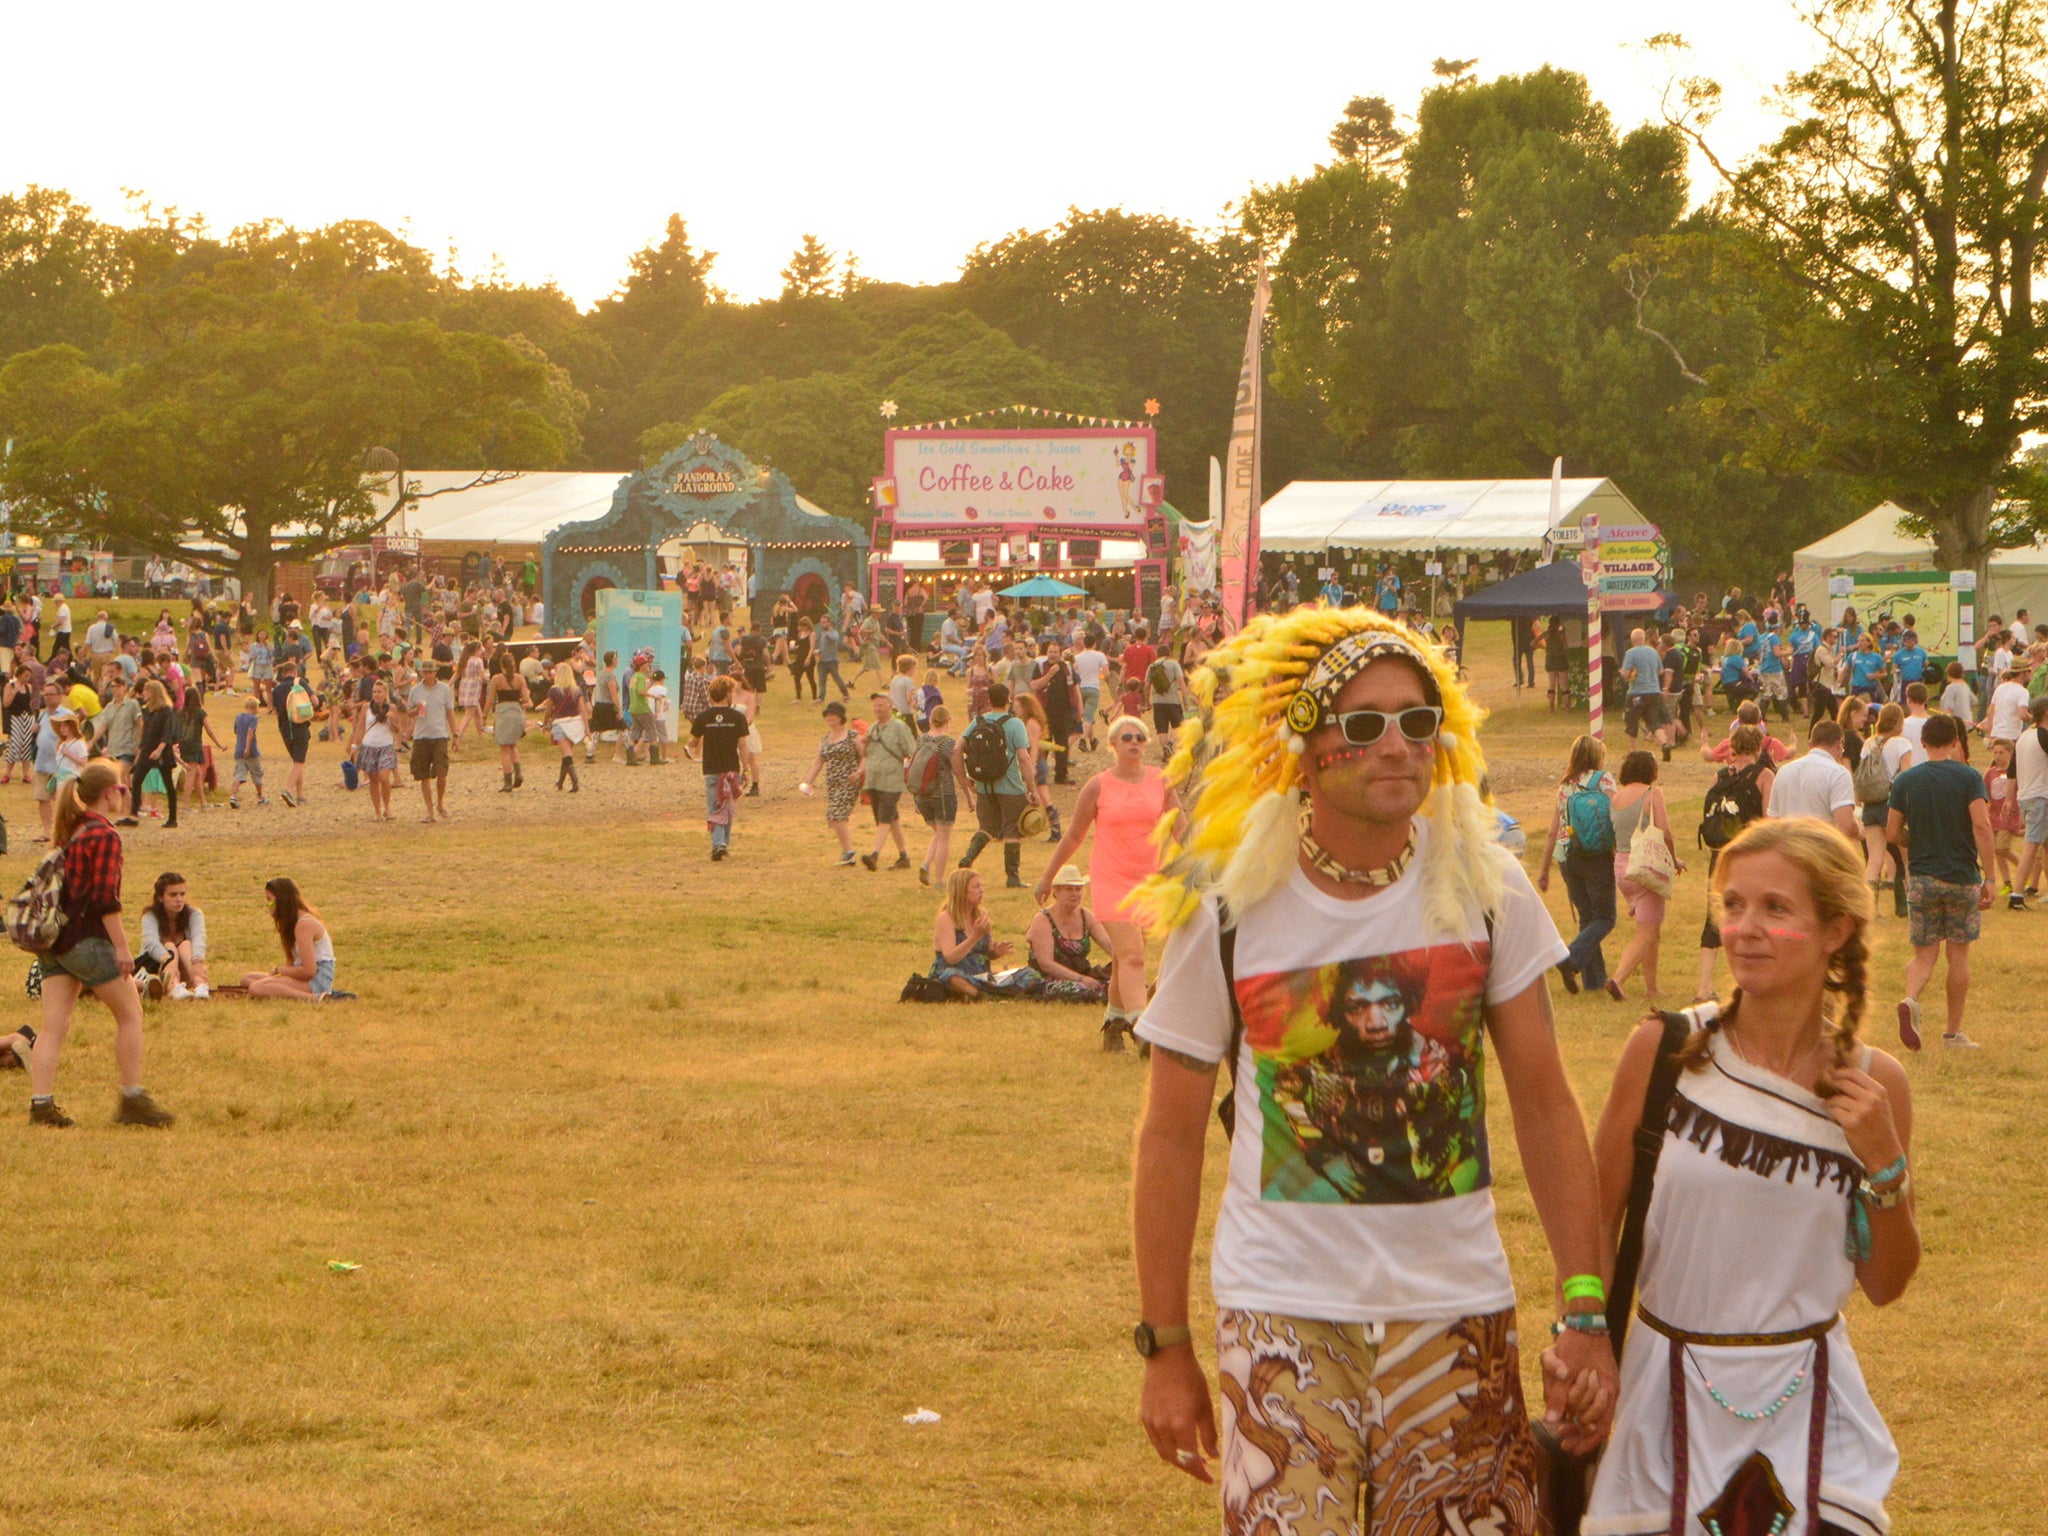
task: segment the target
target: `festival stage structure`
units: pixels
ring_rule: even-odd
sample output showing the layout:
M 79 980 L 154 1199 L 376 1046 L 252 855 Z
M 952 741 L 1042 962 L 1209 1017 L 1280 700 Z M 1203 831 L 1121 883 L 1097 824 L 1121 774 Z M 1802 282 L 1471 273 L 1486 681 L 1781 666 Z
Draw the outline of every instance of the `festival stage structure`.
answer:
M 621 480 L 603 516 L 562 526 L 547 534 L 542 547 L 542 590 L 549 635 L 581 633 L 595 608 L 595 593 L 610 588 L 653 592 L 661 586 L 658 550 L 676 540 L 745 546 L 752 580 L 752 624 L 763 624 L 778 594 L 787 590 L 804 611 L 819 611 L 847 584 L 859 586 L 867 561 L 869 537 L 855 522 L 812 509 L 799 500 L 786 474 L 753 463 L 739 451 L 702 432 L 651 466 Z

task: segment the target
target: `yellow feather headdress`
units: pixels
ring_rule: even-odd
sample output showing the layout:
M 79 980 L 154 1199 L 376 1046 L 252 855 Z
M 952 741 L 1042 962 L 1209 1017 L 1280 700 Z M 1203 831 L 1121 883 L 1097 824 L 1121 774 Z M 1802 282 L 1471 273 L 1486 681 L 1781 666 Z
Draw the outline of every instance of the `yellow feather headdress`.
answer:
M 1299 741 L 1288 721 L 1288 710 L 1330 648 L 1352 637 L 1383 633 L 1426 664 L 1444 710 L 1429 796 L 1422 807 L 1432 828 L 1421 872 L 1426 922 L 1439 934 L 1460 935 L 1499 911 L 1503 852 L 1493 837 L 1494 821 L 1478 790 L 1487 770 L 1477 741 L 1484 710 L 1471 699 L 1453 667 L 1425 637 L 1369 608 L 1303 607 L 1283 615 L 1258 615 L 1213 651 L 1189 680 L 1198 708 L 1181 727 L 1166 771 L 1188 809 L 1190 832 L 1185 845 L 1175 838 L 1177 815 L 1163 816 L 1155 834 L 1163 869 L 1141 887 L 1136 900 L 1152 925 L 1166 931 L 1182 925 L 1208 893 L 1219 893 L 1233 912 L 1242 912 L 1285 882 L 1295 865 L 1302 794 Z

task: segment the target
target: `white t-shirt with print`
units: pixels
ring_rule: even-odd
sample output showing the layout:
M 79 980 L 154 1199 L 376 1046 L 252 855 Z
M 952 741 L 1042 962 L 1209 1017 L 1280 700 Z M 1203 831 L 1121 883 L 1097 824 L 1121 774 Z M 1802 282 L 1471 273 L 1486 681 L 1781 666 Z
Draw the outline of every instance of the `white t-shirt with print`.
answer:
M 1417 856 L 1399 883 L 1369 898 L 1347 901 L 1318 891 L 1298 868 L 1283 887 L 1246 912 L 1238 925 L 1233 974 L 1245 1028 L 1237 1063 L 1234 1142 L 1213 1244 L 1212 1287 L 1217 1305 L 1342 1323 L 1445 1319 L 1497 1312 L 1514 1305 L 1512 1282 L 1496 1224 L 1484 1115 L 1485 1005 L 1515 998 L 1567 953 L 1551 918 L 1519 864 L 1499 848 L 1505 898 L 1490 947 L 1483 923 L 1452 941 L 1430 934 L 1422 918 L 1420 873 L 1430 828 L 1417 820 Z M 1136 1028 L 1141 1039 L 1204 1061 L 1222 1060 L 1232 1028 L 1212 899 L 1167 944 L 1156 994 Z

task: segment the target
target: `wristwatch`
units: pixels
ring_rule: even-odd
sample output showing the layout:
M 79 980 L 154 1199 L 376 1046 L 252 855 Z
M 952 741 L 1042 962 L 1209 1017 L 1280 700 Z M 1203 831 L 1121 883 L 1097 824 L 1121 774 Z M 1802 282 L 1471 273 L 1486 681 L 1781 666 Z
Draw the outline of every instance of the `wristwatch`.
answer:
M 1191 1330 L 1186 1325 L 1155 1329 L 1150 1323 L 1139 1322 L 1133 1332 L 1133 1343 L 1137 1353 L 1143 1358 L 1150 1359 L 1164 1350 L 1188 1342 L 1191 1338 Z

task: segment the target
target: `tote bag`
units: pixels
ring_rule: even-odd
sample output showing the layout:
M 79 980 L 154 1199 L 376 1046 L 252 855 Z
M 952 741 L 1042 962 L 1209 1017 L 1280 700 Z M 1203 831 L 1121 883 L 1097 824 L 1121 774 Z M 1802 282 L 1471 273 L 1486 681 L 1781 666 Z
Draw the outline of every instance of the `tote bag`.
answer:
M 1649 816 L 1644 815 L 1632 837 L 1624 876 L 1654 896 L 1667 899 L 1672 893 L 1677 872 L 1676 862 L 1662 834 Z

